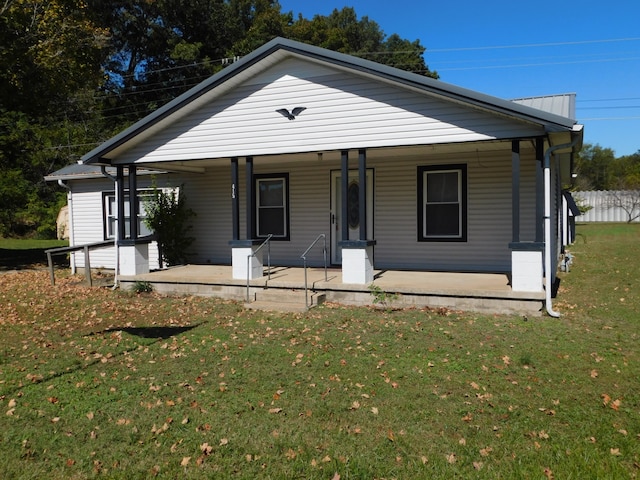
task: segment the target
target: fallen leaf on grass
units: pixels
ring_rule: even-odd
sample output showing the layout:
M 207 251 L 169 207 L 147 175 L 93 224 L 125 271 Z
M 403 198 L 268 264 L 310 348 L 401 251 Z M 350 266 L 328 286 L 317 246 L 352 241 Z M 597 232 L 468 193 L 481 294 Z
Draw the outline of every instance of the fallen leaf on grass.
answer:
M 371 411 L 374 415 L 378 415 L 379 411 L 377 407 L 373 407 L 372 406 Z
M 492 447 L 487 447 L 480 450 L 480 455 L 484 457 L 487 457 L 493 451 Z
M 450 464 L 455 464 L 457 460 L 455 453 L 451 453 L 451 454 L 446 455 L 447 462 Z
M 622 455 L 619 448 L 611 448 L 610 451 L 611 455 L 616 456 L 620 456 Z
M 184 467 L 185 466 L 187 466 L 191 459 L 191 457 L 183 457 L 183 458 L 180 465 Z
M 285 453 L 285 457 L 289 460 L 292 460 L 296 458 L 297 454 L 293 449 L 289 448 Z
M 273 408 L 269 409 L 269 413 L 274 414 L 281 413 L 283 409 L 278 407 Z

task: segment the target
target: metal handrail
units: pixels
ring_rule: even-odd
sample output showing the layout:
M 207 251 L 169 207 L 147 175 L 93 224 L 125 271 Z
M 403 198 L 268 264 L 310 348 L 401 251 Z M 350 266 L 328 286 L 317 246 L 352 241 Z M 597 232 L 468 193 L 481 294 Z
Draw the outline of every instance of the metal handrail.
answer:
M 328 280 L 327 275 L 327 258 L 326 237 L 325 233 L 318 235 L 318 236 L 305 251 L 301 256 L 303 260 L 304 270 L 305 292 L 305 304 L 306 308 L 309 308 L 308 293 L 307 268 L 306 257 L 308 253 L 318 242 L 322 237 L 323 241 L 323 256 L 324 262 L 325 282 L 329 281 Z
M 267 245 L 268 275 L 268 280 L 270 280 L 271 267 L 270 256 L 270 241 L 273 235 L 274 234 L 269 234 L 256 250 L 247 256 L 247 276 L 246 299 L 247 303 L 251 302 L 250 301 L 250 259 L 256 255 L 265 245 Z

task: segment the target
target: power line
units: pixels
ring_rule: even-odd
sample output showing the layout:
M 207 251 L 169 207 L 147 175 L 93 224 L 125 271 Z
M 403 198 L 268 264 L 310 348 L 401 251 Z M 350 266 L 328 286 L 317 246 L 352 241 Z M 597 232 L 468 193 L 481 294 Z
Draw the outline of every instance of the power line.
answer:
M 555 65 L 564 65 L 590 63 L 606 63 L 621 61 L 640 60 L 640 57 L 628 57 L 626 58 L 614 58 L 591 60 L 581 60 L 558 62 L 549 62 L 535 63 L 521 64 L 499 65 L 492 65 L 468 67 L 442 68 L 437 69 L 437 71 L 457 71 L 474 70 L 497 69 L 511 68 L 528 67 L 550 66 Z
M 628 117 L 602 117 L 584 118 L 579 119 L 582 121 L 612 121 L 633 120 L 640 120 L 640 116 L 632 116 Z
M 611 39 L 592 40 L 544 43 L 524 44 L 490 46 L 470 47 L 461 47 L 437 49 L 427 49 L 425 53 L 442 53 L 460 51 L 476 51 L 481 50 L 504 49 L 522 48 L 543 47 L 577 45 L 620 42 L 640 41 L 640 37 L 631 37 L 627 38 Z

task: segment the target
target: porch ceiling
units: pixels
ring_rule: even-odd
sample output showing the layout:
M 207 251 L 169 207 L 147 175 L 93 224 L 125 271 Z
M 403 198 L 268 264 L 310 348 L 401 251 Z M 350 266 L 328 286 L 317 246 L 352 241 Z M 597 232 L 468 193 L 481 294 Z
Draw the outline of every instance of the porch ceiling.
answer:
M 511 140 L 497 140 L 493 141 L 406 146 L 370 148 L 366 149 L 368 160 L 382 159 L 392 157 L 416 156 L 426 154 L 432 155 L 439 154 L 455 154 L 460 153 L 502 151 L 511 149 Z M 290 162 L 339 161 L 341 157 L 341 150 L 331 150 L 333 151 L 309 152 L 303 152 L 292 154 L 254 156 L 254 159 L 264 162 L 270 162 L 285 163 Z M 229 164 L 230 158 L 212 158 L 187 161 L 175 161 L 176 171 L 191 171 L 196 173 L 201 171 L 205 168 Z M 168 170 L 172 170 L 173 162 L 163 162 L 161 163 L 151 163 L 139 164 L 147 167 Z M 521 152 L 535 149 L 534 140 L 521 140 Z M 349 151 L 355 158 L 358 149 L 353 149 Z M 239 161 L 244 162 L 244 157 L 240 157 Z

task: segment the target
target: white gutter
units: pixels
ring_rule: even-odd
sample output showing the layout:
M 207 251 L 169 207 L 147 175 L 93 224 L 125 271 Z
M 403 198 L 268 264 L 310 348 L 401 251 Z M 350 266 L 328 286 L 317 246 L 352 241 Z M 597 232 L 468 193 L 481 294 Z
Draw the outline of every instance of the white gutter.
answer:
M 118 288 L 119 274 L 119 240 L 118 236 L 120 231 L 119 226 L 120 219 L 116 215 L 116 224 L 114 240 L 115 255 L 114 276 L 114 284 L 112 288 L 114 290 Z M 102 175 L 114 182 L 115 197 L 116 207 L 119 201 L 119 197 L 118 178 L 108 173 L 105 166 L 100 166 Z
M 70 246 L 74 246 L 75 242 L 74 241 L 73 215 L 72 198 L 72 193 L 71 188 L 61 179 L 57 180 L 58 185 L 67 190 L 68 223 L 69 235 L 69 242 Z M 74 276 L 76 272 L 75 258 L 75 254 L 71 253 L 70 256 L 70 262 L 71 272 Z
M 560 317 L 560 313 L 553 310 L 552 301 L 552 287 L 551 282 L 552 278 L 551 267 L 551 192 L 550 165 L 550 160 L 551 154 L 558 150 L 572 148 L 578 143 L 580 137 L 576 136 L 572 142 L 550 147 L 546 150 L 544 157 L 544 195 L 545 199 L 544 212 L 544 220 L 545 242 L 544 246 L 545 278 L 545 305 L 547 313 L 552 317 L 556 318 Z

